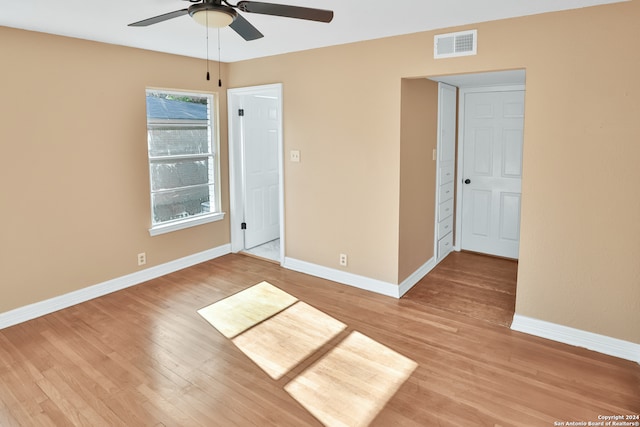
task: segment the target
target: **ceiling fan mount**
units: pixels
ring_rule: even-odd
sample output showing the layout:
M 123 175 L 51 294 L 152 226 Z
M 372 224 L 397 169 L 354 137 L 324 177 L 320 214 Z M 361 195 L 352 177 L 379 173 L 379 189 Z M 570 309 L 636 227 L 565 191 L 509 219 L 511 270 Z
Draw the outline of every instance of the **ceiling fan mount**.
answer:
M 188 14 L 198 23 L 211 27 L 219 28 L 229 26 L 237 33 L 247 41 L 253 40 L 263 37 L 262 33 L 244 18 L 237 10 L 247 13 L 253 13 L 314 21 L 328 23 L 333 19 L 333 11 L 327 10 L 269 3 L 250 1 L 241 1 L 234 5 L 224 0 L 187 0 L 194 4 L 187 8 L 167 13 L 129 24 L 134 27 L 144 27 Z
M 195 3 L 188 8 L 188 13 L 194 20 L 200 24 L 211 27 L 220 28 L 228 26 L 237 18 L 238 14 L 235 9 L 229 6 L 223 5 L 218 2 L 204 0 L 202 3 L 191 2 Z

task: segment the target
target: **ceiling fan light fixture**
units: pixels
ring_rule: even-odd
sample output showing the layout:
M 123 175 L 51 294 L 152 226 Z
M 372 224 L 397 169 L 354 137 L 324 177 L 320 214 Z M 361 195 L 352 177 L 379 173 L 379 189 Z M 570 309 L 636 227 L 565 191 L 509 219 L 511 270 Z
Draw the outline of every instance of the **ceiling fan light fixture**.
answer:
M 224 6 L 216 6 L 212 8 L 210 4 L 206 3 L 202 3 L 200 4 L 194 5 L 189 8 L 189 15 L 198 23 L 204 26 L 207 26 L 211 28 L 222 28 L 230 25 L 235 19 L 237 15 L 237 12 L 231 8 Z

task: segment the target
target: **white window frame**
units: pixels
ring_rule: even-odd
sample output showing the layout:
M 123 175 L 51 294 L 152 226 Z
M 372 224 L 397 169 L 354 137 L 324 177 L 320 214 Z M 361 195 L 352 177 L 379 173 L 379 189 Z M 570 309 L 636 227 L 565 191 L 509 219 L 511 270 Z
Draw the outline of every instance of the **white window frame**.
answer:
M 211 93 L 148 87 L 145 92 L 145 98 L 151 92 L 160 92 L 166 94 L 181 96 L 196 96 L 209 98 L 209 132 L 211 151 L 214 170 L 213 174 L 214 178 L 213 184 L 214 190 L 214 211 L 208 213 L 187 217 L 183 219 L 177 219 L 155 224 L 153 222 L 153 187 L 151 169 L 152 161 L 159 159 L 150 155 L 149 148 L 149 141 L 147 136 L 147 161 L 149 169 L 149 181 L 150 211 L 149 217 L 152 225 L 148 230 L 151 236 L 155 236 L 200 225 L 217 221 L 224 219 L 225 214 L 221 209 L 220 172 L 220 147 L 219 104 L 217 94 Z M 145 114 L 147 121 L 147 130 L 149 130 L 149 121 L 147 115 Z M 196 155 L 193 157 L 200 157 Z

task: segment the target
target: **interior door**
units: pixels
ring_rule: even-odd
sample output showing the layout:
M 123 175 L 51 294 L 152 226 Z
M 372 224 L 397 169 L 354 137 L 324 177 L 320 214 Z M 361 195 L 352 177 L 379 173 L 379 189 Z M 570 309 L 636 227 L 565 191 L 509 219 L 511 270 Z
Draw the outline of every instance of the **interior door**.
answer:
M 462 198 L 461 249 L 518 259 L 519 250 L 520 218 L 524 108 L 524 90 L 513 91 L 467 92 L 464 99 L 464 139 L 463 143 Z
M 243 138 L 245 218 L 246 227 L 245 234 L 245 249 L 249 249 L 280 237 L 279 190 L 279 164 L 278 160 L 279 146 L 279 132 L 278 101 L 277 97 L 265 95 L 246 95 L 243 100 L 242 127 Z

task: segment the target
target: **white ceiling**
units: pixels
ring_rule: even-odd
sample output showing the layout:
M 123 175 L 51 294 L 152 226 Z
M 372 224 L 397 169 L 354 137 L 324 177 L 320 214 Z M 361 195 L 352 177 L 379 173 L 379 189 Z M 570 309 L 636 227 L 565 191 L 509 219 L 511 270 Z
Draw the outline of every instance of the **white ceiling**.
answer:
M 328 24 L 285 18 L 246 13 L 242 15 L 264 34 L 264 38 L 249 42 L 245 41 L 228 27 L 220 30 L 220 57 L 225 63 L 327 46 L 507 18 L 619 2 L 623 0 L 400 0 L 392 1 L 370 0 L 274 0 L 278 3 L 333 10 L 335 14 L 332 22 Z M 0 26 L 24 29 L 200 58 L 207 57 L 206 29 L 196 23 L 187 15 L 147 27 L 127 27 L 129 23 L 188 7 L 190 3 L 180 0 L 0 0 Z M 218 58 L 218 30 L 209 30 L 209 58 Z

